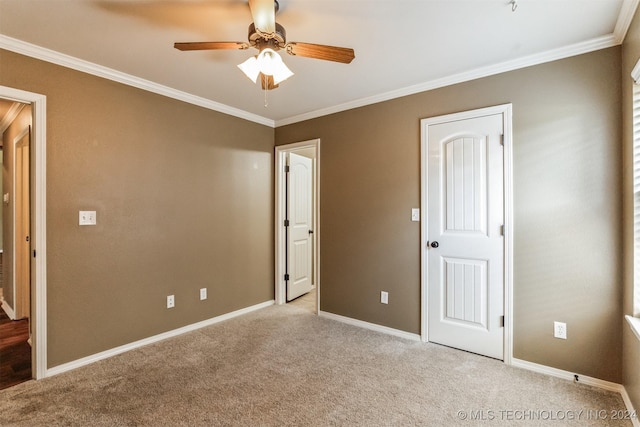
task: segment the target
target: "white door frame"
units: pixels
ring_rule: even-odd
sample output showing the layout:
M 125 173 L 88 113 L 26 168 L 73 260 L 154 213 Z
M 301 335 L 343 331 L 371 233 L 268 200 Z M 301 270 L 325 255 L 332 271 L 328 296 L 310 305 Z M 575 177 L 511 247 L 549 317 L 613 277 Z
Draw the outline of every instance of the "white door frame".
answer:
M 512 170 L 512 104 L 505 104 L 496 106 L 424 119 L 421 120 L 421 248 L 421 339 L 425 342 L 429 342 L 428 331 L 428 254 L 427 245 L 429 241 L 427 221 L 428 203 L 428 190 L 427 186 L 428 174 L 428 127 L 432 125 L 490 115 L 503 114 L 504 135 L 503 140 L 504 148 L 503 152 L 504 178 L 504 309 L 505 314 L 503 359 L 505 364 L 512 364 L 513 348 L 512 335 L 513 331 L 513 206 L 512 187 L 513 183 Z
M 320 139 L 315 139 L 275 147 L 275 304 L 286 304 L 286 284 L 284 279 L 286 260 L 286 243 L 284 225 L 286 214 L 286 184 L 285 169 L 287 153 L 309 148 L 315 148 L 316 156 L 314 166 L 313 194 L 314 204 L 314 236 L 313 240 L 314 248 L 313 264 L 314 268 L 314 283 L 316 287 L 316 313 L 319 313 L 320 301 L 320 274 L 319 269 L 320 253 Z
M 33 259 L 32 268 L 32 289 L 34 297 L 31 302 L 31 312 L 32 344 L 34 357 L 32 357 L 32 376 L 36 379 L 47 377 L 47 311 L 46 304 L 47 300 L 46 291 L 46 97 L 43 95 L 12 88 L 0 86 L 0 98 L 31 104 L 33 113 L 32 134 L 32 156 L 34 156 L 34 166 L 32 187 L 33 191 L 32 222 L 34 226 L 32 230 L 32 249 L 38 255 Z
M 18 222 L 17 213 L 17 202 L 18 187 L 17 183 L 18 179 L 17 168 L 17 147 L 24 137 L 29 135 L 29 149 L 31 149 L 32 142 L 31 133 L 31 126 L 28 126 L 16 136 L 13 141 L 13 164 L 12 168 L 13 172 L 13 186 L 11 196 L 13 199 L 13 219 L 12 226 L 13 230 L 12 249 L 12 277 L 14 310 L 16 316 L 21 315 L 23 307 L 17 308 L 23 305 L 18 302 L 18 277 L 21 273 L 17 272 L 16 266 L 18 257 L 17 254 L 18 238 L 16 231 Z M 31 189 L 29 189 L 29 196 L 31 199 Z M 29 160 L 29 168 L 31 169 L 31 162 Z M 31 210 L 31 201 L 28 202 Z M 31 213 L 28 220 L 31 222 Z M 21 238 L 21 244 L 25 243 Z M 28 174 L 31 175 L 30 169 Z M 29 307 L 29 312 L 32 310 Z

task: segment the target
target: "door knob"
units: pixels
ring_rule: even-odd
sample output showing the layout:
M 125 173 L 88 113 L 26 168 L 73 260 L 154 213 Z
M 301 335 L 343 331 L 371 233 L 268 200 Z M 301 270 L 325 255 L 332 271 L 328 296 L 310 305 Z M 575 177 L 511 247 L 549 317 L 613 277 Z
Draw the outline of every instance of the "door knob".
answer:
M 308 234 L 310 235 L 314 233 L 313 230 L 308 230 Z
M 431 242 L 430 246 L 433 248 L 437 248 L 439 247 L 439 243 L 436 241 L 432 241 L 434 242 Z

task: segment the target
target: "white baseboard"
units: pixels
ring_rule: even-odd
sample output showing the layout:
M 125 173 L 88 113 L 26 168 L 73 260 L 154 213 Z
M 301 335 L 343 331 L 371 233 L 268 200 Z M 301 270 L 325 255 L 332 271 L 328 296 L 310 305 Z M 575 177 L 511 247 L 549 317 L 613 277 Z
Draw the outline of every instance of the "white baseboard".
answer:
M 16 316 L 14 311 L 10 305 L 8 304 L 4 298 L 2 298 L 2 308 L 3 310 L 11 320 L 16 320 Z
M 578 382 L 584 384 L 615 392 L 621 392 L 624 388 L 621 384 L 610 382 L 587 376 L 582 375 L 567 371 L 515 358 L 512 358 L 512 366 L 540 373 L 555 377 L 573 381 L 575 381 L 575 376 L 578 375 Z
M 638 415 L 634 408 L 634 407 L 626 390 L 623 386 L 621 391 L 620 393 L 623 400 L 628 411 L 632 414 L 636 414 L 636 417 L 632 418 L 631 419 L 632 423 L 634 427 L 640 427 L 640 420 L 638 419 Z
M 636 414 L 634 407 L 624 386 L 620 384 L 599 379 L 547 366 L 538 364 L 515 358 L 513 357 L 511 365 L 512 366 L 551 376 L 572 381 L 576 381 L 576 374 L 580 383 L 614 392 L 620 393 L 621 396 L 629 413 Z M 636 416 L 635 418 L 631 418 L 634 427 L 640 427 L 640 422 Z
M 75 369 L 125 352 L 189 332 L 246 314 L 275 304 L 273 299 L 262 303 L 241 309 L 199 322 L 166 332 L 121 346 L 54 367 L 46 370 L 45 377 L 49 377 L 55 375 Z
M 415 341 L 421 341 L 420 335 L 407 332 L 392 328 L 363 321 L 323 311 L 318 311 L 319 316 L 355 326 L 403 338 Z

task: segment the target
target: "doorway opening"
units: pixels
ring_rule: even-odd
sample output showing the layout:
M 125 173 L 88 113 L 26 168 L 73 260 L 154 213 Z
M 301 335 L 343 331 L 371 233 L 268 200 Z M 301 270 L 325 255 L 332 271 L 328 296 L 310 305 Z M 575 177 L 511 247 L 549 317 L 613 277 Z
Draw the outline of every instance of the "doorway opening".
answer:
M 31 144 L 32 108 L 30 104 L 0 99 L 2 113 L 0 132 L 2 136 L 2 177 L 0 187 L 2 191 L 2 207 L 0 211 L 0 250 L 2 274 L 2 317 L 0 321 L 0 388 L 6 388 L 32 378 L 31 363 L 32 356 L 31 341 L 31 306 L 30 249 L 29 245 L 30 233 L 30 175 L 31 171 L 29 151 Z
M 2 138 L 2 156 L 0 242 L 1 275 L 0 294 L 0 362 L 2 366 L 2 375 L 0 379 L 0 388 L 5 388 L 33 378 L 38 379 L 46 376 L 46 306 L 45 191 L 45 96 L 0 86 L 0 134 Z
M 502 360 L 511 365 L 512 351 L 512 263 L 513 259 L 511 141 L 512 104 L 498 106 L 421 120 L 421 245 L 422 339 Z
M 275 151 L 275 178 L 276 183 L 275 220 L 276 253 L 275 262 L 275 288 L 276 304 L 291 303 L 318 314 L 320 307 L 319 257 L 320 239 L 319 198 L 320 140 L 316 139 L 277 147 Z

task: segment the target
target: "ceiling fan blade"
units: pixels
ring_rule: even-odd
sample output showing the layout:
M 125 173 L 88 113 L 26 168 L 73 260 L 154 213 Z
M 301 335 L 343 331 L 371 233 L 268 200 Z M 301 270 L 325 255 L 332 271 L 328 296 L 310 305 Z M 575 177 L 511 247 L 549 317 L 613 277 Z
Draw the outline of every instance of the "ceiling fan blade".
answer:
M 356 57 L 353 49 L 347 48 L 323 45 L 307 43 L 291 42 L 286 45 L 286 50 L 288 54 L 299 56 L 337 62 L 348 64 Z
M 249 0 L 249 4 L 256 29 L 263 33 L 275 33 L 276 29 L 275 12 L 275 4 L 274 0 Z
M 174 43 L 174 47 L 179 50 L 183 51 L 202 50 L 243 50 L 249 48 L 249 44 L 242 42 L 178 42 Z

